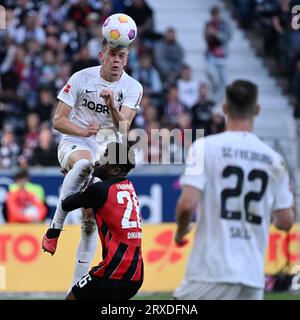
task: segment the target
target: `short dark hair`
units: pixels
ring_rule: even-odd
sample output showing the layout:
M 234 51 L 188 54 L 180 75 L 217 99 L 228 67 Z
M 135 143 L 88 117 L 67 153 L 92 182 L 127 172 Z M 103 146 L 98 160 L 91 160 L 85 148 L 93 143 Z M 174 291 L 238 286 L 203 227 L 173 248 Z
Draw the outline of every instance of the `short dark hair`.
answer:
M 258 95 L 258 89 L 257 85 L 249 81 L 243 80 L 236 80 L 231 84 L 226 87 L 226 100 L 228 105 L 228 109 L 231 116 L 235 118 L 245 119 L 254 116 L 256 108 L 257 101 Z
M 107 42 L 106 38 L 103 38 L 102 43 L 102 48 L 106 47 L 107 48 L 111 48 L 109 45 L 108 40 Z M 116 50 L 120 49 L 123 49 L 123 47 L 118 47 L 120 48 L 112 48 Z M 130 43 L 129 47 L 127 47 L 128 51 L 130 49 L 131 45 Z
M 107 146 L 108 153 L 107 155 L 107 159 L 108 163 L 120 167 L 122 173 L 128 173 L 131 169 L 135 168 L 135 153 L 133 148 L 132 147 L 132 143 L 128 142 L 129 143 L 115 142 L 110 142 Z
M 220 8 L 218 6 L 215 6 L 211 7 L 210 11 L 211 15 L 219 14 L 220 12 Z
M 14 180 L 25 179 L 29 179 L 29 174 L 27 170 L 23 169 L 22 169 L 16 173 L 14 177 L 16 179 Z

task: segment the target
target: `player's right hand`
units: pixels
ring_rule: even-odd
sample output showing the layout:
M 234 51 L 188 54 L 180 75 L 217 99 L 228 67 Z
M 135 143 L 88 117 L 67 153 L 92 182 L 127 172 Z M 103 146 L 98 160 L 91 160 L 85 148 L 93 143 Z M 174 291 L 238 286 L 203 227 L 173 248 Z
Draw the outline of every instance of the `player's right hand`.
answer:
M 92 123 L 90 124 L 84 129 L 83 134 L 82 136 L 85 137 L 89 137 L 95 134 L 97 134 L 98 130 L 100 129 L 100 125 L 98 124 Z

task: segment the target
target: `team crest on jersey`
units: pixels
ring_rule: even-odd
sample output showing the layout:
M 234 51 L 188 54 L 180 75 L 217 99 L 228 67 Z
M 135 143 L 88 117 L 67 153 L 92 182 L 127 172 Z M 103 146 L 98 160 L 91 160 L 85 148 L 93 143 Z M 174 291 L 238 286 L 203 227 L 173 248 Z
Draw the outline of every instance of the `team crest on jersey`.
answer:
M 123 94 L 121 91 L 116 93 L 116 98 L 118 102 L 121 102 L 123 99 Z

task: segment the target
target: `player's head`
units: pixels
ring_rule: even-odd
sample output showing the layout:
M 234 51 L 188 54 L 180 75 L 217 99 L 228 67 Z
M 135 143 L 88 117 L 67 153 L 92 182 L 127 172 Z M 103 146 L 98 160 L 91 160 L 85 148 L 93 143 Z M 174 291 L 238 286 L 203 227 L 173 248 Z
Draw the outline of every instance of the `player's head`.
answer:
M 226 87 L 226 101 L 223 108 L 225 114 L 229 117 L 233 119 L 241 119 L 245 120 L 247 119 L 251 119 L 258 114 L 259 110 L 259 106 L 257 104 L 258 94 L 258 90 L 257 85 L 249 81 L 243 80 L 236 80 L 231 84 Z
M 126 144 L 118 142 L 110 142 L 107 146 L 105 151 L 98 161 L 95 162 L 94 168 L 93 175 L 101 179 L 102 181 L 110 178 L 117 177 L 126 177 L 130 170 L 135 167 L 135 154 L 133 149 L 130 144 Z
M 123 71 L 123 70 L 127 63 L 129 50 L 126 48 L 113 48 L 109 46 L 108 42 L 104 39 L 102 43 L 102 49 L 100 53 L 99 52 L 99 57 L 104 74 L 110 77 L 116 78 L 120 77 Z

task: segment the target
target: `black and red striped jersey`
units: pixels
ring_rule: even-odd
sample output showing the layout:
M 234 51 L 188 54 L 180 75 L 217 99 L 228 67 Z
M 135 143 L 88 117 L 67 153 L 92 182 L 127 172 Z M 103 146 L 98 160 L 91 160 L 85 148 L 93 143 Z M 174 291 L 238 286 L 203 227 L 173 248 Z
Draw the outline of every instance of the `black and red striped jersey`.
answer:
M 63 201 L 63 210 L 70 211 L 80 207 L 94 209 L 95 216 L 102 245 L 102 256 L 103 260 L 97 266 L 92 269 L 92 273 L 96 276 L 101 278 L 138 281 L 143 280 L 143 263 L 141 247 L 142 233 L 141 220 L 138 199 L 133 184 L 126 178 L 113 178 L 102 182 L 98 182 L 91 185 L 82 192 L 74 194 Z

